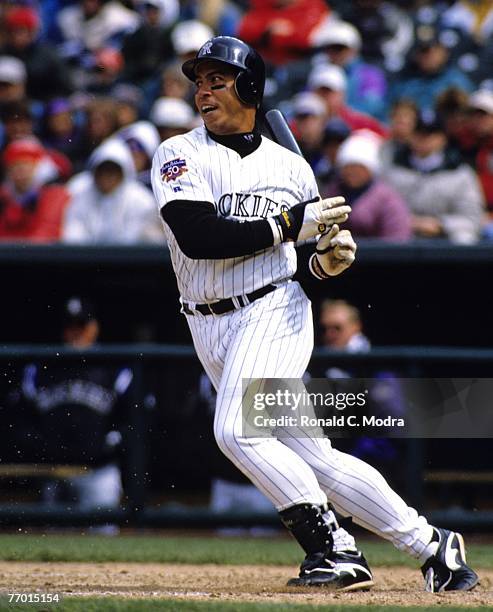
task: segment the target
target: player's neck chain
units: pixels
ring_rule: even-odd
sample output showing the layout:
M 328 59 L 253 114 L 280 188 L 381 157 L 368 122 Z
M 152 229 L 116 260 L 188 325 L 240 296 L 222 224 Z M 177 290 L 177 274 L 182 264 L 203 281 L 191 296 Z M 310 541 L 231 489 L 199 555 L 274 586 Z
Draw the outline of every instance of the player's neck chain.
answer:
M 261 145 L 261 133 L 256 129 L 253 130 L 255 131 L 251 132 L 227 135 L 220 135 L 214 134 L 207 129 L 208 134 L 212 139 L 221 144 L 236 151 L 242 158 L 254 152 Z

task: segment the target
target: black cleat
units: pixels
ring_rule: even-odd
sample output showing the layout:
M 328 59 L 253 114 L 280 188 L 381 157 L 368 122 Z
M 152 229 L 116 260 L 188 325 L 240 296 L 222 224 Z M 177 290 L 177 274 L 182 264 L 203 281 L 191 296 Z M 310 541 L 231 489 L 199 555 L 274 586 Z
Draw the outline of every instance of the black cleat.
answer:
M 307 556 L 301 565 L 299 577 L 288 580 L 287 586 L 318 586 L 339 591 L 346 591 L 367 590 L 373 586 L 373 577 L 368 565 L 362 553 L 358 551 L 334 552 L 328 556 L 324 553 L 315 553 Z
M 425 581 L 425 590 L 434 593 L 446 591 L 467 591 L 473 589 L 479 582 L 478 576 L 466 563 L 464 540 L 461 534 L 439 528 L 435 528 L 434 540 L 438 542 L 437 552 L 429 558 L 421 568 Z

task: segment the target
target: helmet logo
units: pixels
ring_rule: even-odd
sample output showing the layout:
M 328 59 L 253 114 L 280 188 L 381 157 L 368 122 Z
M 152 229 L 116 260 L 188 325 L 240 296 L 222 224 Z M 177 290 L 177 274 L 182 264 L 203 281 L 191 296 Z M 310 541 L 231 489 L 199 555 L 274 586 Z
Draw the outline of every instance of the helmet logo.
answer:
M 211 48 L 213 44 L 213 42 L 212 41 L 208 41 L 201 47 L 199 55 L 200 57 L 209 54 L 211 54 Z

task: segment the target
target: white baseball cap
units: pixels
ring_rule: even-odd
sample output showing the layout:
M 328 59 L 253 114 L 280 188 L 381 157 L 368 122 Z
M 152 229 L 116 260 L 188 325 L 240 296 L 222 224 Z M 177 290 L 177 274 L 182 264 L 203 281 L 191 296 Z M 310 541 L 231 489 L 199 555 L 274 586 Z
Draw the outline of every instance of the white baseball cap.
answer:
M 332 18 L 327 18 L 321 25 L 312 35 L 311 44 L 315 47 L 325 47 L 331 45 L 343 45 L 352 49 L 359 50 L 361 47 L 361 36 L 357 29 L 351 24 L 347 22 L 335 20 Z
M 324 63 L 325 64 L 316 65 L 309 74 L 307 83 L 310 90 L 314 90 L 320 88 L 326 88 L 331 90 L 345 92 L 347 85 L 347 79 L 343 69 L 338 66 Z
M 380 139 L 372 135 L 362 134 L 354 134 L 347 138 L 342 144 L 337 152 L 336 165 L 340 167 L 350 164 L 360 164 L 364 166 L 374 174 L 377 173 L 380 167 L 380 159 L 379 155 L 380 147 Z
M 324 116 L 326 113 L 326 109 L 325 105 L 319 96 L 312 92 L 302 92 L 295 96 L 292 101 L 292 109 L 294 115 L 305 115 Z
M 489 114 L 493 114 L 493 91 L 483 89 L 475 92 L 470 95 L 468 102 L 468 106 L 471 108 L 481 110 Z
M 214 37 L 214 32 L 205 24 L 197 20 L 188 20 L 177 24 L 173 30 L 171 36 L 173 46 L 177 55 L 184 55 L 189 53 L 198 51 L 210 38 Z
M 183 128 L 191 128 L 194 120 L 194 113 L 188 104 L 179 98 L 165 97 L 161 97 L 155 101 L 150 112 L 150 120 L 158 127 Z
M 10 56 L 0 56 L 0 82 L 14 84 L 25 83 L 27 76 L 26 69 L 24 63 L 18 58 Z

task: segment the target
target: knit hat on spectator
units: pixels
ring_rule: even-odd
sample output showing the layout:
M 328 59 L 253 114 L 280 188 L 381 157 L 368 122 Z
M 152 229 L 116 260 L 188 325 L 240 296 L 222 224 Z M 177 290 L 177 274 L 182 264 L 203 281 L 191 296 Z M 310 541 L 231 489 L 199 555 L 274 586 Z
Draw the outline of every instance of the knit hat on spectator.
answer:
M 45 157 L 46 153 L 44 148 L 36 138 L 23 138 L 14 141 L 7 146 L 3 154 L 3 164 L 7 167 L 19 162 L 27 161 L 32 162 L 38 162 Z
M 316 30 L 312 36 L 311 43 L 313 47 L 322 48 L 334 45 L 338 45 L 357 50 L 361 49 L 361 36 L 357 29 L 351 24 L 347 22 L 334 20 L 333 18 L 327 18 Z
M 293 99 L 293 114 L 296 116 L 310 115 L 317 116 L 324 116 L 326 113 L 325 105 L 319 96 L 318 96 L 312 92 L 303 92 L 296 95 Z
M 479 90 L 471 94 L 468 101 L 468 105 L 470 109 L 480 110 L 488 114 L 493 114 L 493 91 L 482 89 L 484 90 Z
M 347 80 L 343 69 L 338 66 L 330 64 L 322 64 L 314 66 L 308 77 L 308 88 L 312 91 L 319 88 L 324 88 L 339 92 L 345 92 L 347 85 Z
M 22 29 L 26 29 L 32 31 L 37 31 L 40 26 L 40 19 L 36 10 L 29 7 L 18 6 L 7 11 L 4 17 L 4 23 L 7 30 Z
M 359 164 L 364 166 L 373 174 L 378 172 L 380 165 L 379 151 L 380 149 L 380 139 L 371 135 L 363 134 L 356 134 L 352 135 L 343 142 L 337 153 L 336 162 L 337 166 L 340 167 L 350 164 Z
M 206 41 L 214 36 L 214 32 L 205 24 L 197 20 L 188 20 L 177 24 L 173 30 L 171 36 L 173 46 L 177 55 L 183 55 L 198 51 Z
M 179 98 L 163 97 L 156 100 L 150 111 L 150 119 L 157 127 L 182 128 L 190 128 L 194 120 L 194 113 L 188 104 Z
M 25 83 L 27 76 L 26 69 L 24 63 L 19 59 L 15 57 L 5 55 L 0 57 L 0 82 L 3 83 L 16 84 Z

